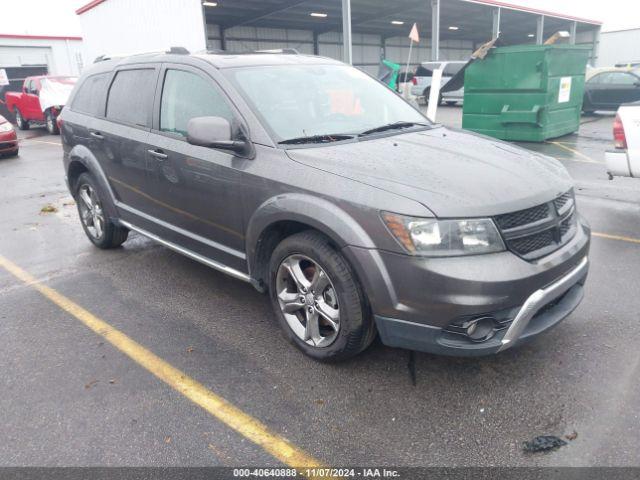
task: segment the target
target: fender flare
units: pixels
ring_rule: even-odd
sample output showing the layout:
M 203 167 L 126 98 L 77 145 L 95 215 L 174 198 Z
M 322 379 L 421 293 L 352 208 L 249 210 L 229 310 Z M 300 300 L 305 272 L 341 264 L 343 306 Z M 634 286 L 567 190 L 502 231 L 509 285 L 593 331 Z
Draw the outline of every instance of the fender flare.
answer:
M 340 248 L 349 245 L 367 248 L 376 248 L 371 238 L 352 216 L 335 204 L 325 199 L 312 195 L 300 193 L 278 195 L 268 199 L 259 206 L 250 218 L 246 232 L 246 246 L 249 271 L 255 271 L 260 238 L 267 228 L 277 222 L 284 221 L 292 221 L 307 224 L 326 235 Z
M 259 264 L 260 240 L 267 229 L 276 222 L 285 221 L 293 221 L 306 224 L 324 234 L 340 249 L 350 263 L 372 305 L 379 302 L 397 304 L 397 297 L 385 266 L 380 257 L 376 246 L 370 236 L 350 214 L 335 204 L 323 198 L 303 193 L 277 195 L 264 202 L 255 212 L 250 219 L 246 235 L 246 244 L 248 268 L 254 285 L 261 292 L 267 291 L 263 276 L 267 273 L 265 264 Z M 368 252 L 364 257 L 370 268 L 366 268 L 361 264 L 362 257 L 353 256 L 353 251 Z M 354 249 L 344 247 L 360 247 Z
M 69 153 L 69 162 L 65 172 L 71 193 L 75 196 L 74 188 L 69 174 L 74 165 L 80 163 L 96 180 L 103 194 L 102 205 L 108 216 L 113 219 L 117 219 L 116 198 L 105 174 L 98 161 L 91 151 L 85 145 L 76 145 Z

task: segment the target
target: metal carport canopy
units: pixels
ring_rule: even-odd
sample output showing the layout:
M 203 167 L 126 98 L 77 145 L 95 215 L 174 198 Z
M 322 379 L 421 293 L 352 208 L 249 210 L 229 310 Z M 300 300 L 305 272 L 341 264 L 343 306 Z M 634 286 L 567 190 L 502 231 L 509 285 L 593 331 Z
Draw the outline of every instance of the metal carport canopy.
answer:
M 422 37 L 431 37 L 433 33 L 432 27 L 434 6 L 439 4 L 439 23 L 442 27 L 437 38 L 432 41 L 454 39 L 471 41 L 477 44 L 491 39 L 493 30 L 498 28 L 505 44 L 531 43 L 537 40 L 536 35 L 546 38 L 558 30 L 568 30 L 574 33 L 591 30 L 598 31 L 602 22 L 490 0 L 394 0 L 390 3 L 379 0 L 218 0 L 215 7 L 204 7 L 207 23 L 219 25 L 222 30 L 245 25 L 259 27 L 293 29 L 313 31 L 316 35 L 328 32 L 343 32 L 343 4 L 350 3 L 352 32 L 379 35 L 383 38 L 406 36 L 413 22 L 418 23 Z M 312 12 L 327 16 L 311 16 Z M 494 24 L 497 15 L 499 25 Z M 392 25 L 392 21 L 404 23 Z M 541 32 L 535 30 L 542 27 Z

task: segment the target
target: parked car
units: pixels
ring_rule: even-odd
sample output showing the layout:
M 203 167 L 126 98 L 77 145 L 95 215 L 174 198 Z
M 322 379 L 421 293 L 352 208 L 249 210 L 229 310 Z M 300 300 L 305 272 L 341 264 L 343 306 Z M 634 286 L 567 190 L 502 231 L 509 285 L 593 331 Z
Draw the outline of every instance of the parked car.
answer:
M 13 156 L 18 155 L 19 149 L 17 136 L 12 124 L 6 120 L 3 116 L 0 115 L 0 156 Z
M 153 54 L 101 61 L 84 73 L 60 119 L 66 177 L 86 235 L 98 248 L 118 248 L 132 230 L 269 294 L 277 319 L 289 341 L 316 360 L 340 360 L 364 350 L 378 333 L 386 345 L 453 355 L 479 355 L 496 353 L 535 336 L 560 322 L 580 303 L 587 274 L 590 229 L 576 208 L 571 177 L 557 160 L 502 142 L 430 123 L 422 113 L 384 85 L 355 68 L 327 58 L 302 55 L 255 54 L 225 55 Z
M 618 109 L 622 104 L 640 101 L 640 70 L 620 71 L 616 69 L 608 71 L 602 71 L 592 76 L 585 84 L 585 88 L 583 104 L 583 111 L 586 113 L 591 113 L 597 110 L 614 111 Z
M 26 77 L 21 92 L 6 92 L 5 97 L 6 106 L 10 112 L 15 114 L 17 127 L 23 130 L 28 130 L 32 124 L 44 124 L 50 134 L 58 134 L 58 128 L 56 122 L 58 116 L 65 105 L 73 87 L 77 81 L 77 77 L 49 76 Z
M 428 101 L 432 79 L 433 71 L 442 67 L 443 71 L 441 84 L 441 88 L 456 74 L 462 69 L 467 62 L 465 61 L 444 61 L 442 62 L 424 62 L 417 68 L 412 80 L 413 86 L 411 90 L 412 95 L 419 97 L 424 97 L 425 104 Z M 464 96 L 464 87 L 457 90 L 440 94 L 439 104 L 444 102 L 450 105 L 463 102 Z
M 614 123 L 613 132 L 615 150 L 606 151 L 606 160 L 608 172 L 611 178 L 614 176 L 620 176 L 640 178 L 640 102 L 621 106 L 617 113 Z

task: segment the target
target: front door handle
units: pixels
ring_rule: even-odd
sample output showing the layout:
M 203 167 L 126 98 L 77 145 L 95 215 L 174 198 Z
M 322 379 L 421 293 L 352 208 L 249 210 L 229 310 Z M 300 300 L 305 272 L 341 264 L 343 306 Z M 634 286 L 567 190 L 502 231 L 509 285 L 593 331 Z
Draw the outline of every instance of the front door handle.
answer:
M 149 149 L 148 152 L 150 155 L 158 159 L 162 160 L 166 160 L 168 157 L 167 153 L 166 155 L 162 150 L 157 150 Z
M 90 131 L 90 135 L 95 138 L 103 141 L 104 137 L 100 132 L 94 131 Z

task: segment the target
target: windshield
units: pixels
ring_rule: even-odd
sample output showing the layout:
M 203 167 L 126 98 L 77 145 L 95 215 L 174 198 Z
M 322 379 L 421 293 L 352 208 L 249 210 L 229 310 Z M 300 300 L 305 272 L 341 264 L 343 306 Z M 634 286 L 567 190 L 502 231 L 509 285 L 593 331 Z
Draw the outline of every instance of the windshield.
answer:
M 355 68 L 344 65 L 285 65 L 281 66 L 250 67 L 231 70 L 229 76 L 278 142 L 296 138 L 342 134 L 355 134 L 387 124 L 399 122 L 429 123 L 427 119 L 388 88 Z

